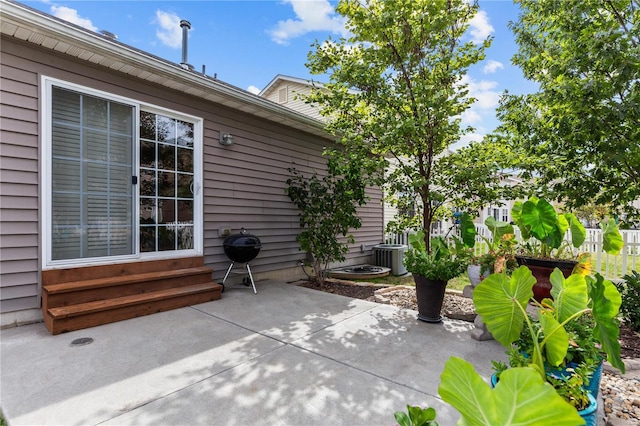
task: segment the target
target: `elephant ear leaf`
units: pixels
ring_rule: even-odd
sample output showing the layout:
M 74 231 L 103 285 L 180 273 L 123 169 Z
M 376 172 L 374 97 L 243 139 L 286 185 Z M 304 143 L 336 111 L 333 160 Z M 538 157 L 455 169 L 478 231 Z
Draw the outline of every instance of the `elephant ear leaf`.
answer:
M 463 242 L 466 247 L 474 247 L 476 240 L 476 231 L 475 226 L 471 217 L 467 212 L 462 214 L 460 221 L 460 231 L 461 237 Z
M 553 298 L 558 321 L 562 323 L 576 313 L 587 309 L 588 305 L 588 298 L 587 285 L 585 277 L 579 274 L 573 274 L 568 278 L 565 279 L 561 271 L 556 267 L 549 278 L 552 285 L 551 294 Z
M 602 226 L 603 238 L 603 250 L 607 253 L 611 255 L 615 255 L 619 254 L 623 246 L 623 240 L 618 227 L 614 219 L 610 219 Z
M 596 274 L 596 279 L 589 278 L 589 292 L 592 303 L 592 312 L 595 324 L 594 331 L 595 337 L 607 354 L 607 359 L 611 365 L 625 373 L 625 365 L 620 356 L 620 344 L 618 340 L 620 330 L 616 320 L 621 303 L 621 295 L 611 281 L 605 280 L 600 274 Z
M 571 236 L 572 242 L 573 247 L 578 248 L 583 244 L 586 239 L 586 230 L 584 226 L 573 213 L 565 213 L 564 215 L 567 220 L 569 224 L 569 228 L 571 232 Z
M 554 248 L 559 247 L 562 241 L 563 234 L 561 235 L 559 231 L 558 216 L 553 206 L 544 199 L 540 199 L 536 204 L 531 201 L 524 202 L 522 209 L 521 221 L 528 227 L 532 236 L 550 246 Z
M 512 368 L 504 371 L 496 387 L 492 390 L 477 373 L 471 364 L 461 358 L 453 357 L 446 362 L 438 392 L 443 399 L 461 413 L 461 421 L 457 424 L 472 425 L 573 425 L 583 423 L 575 408 L 558 395 L 551 385 L 543 381 L 539 374 L 529 367 Z
M 536 281 L 528 267 L 522 266 L 509 277 L 505 274 L 492 274 L 484 280 L 474 289 L 473 298 L 476 311 L 482 318 L 495 339 L 503 345 L 508 346 L 514 341 L 518 339 L 524 326 L 526 307 L 533 294 L 532 288 Z

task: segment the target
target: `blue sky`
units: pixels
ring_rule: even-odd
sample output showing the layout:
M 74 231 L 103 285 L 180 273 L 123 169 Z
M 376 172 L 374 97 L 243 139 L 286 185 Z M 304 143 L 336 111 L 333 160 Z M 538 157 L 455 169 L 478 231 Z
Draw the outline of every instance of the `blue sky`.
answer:
M 189 35 L 188 61 L 200 72 L 205 65 L 207 75 L 217 74 L 218 79 L 255 93 L 267 85 L 276 74 L 283 74 L 306 79 L 327 80 L 310 74 L 305 65 L 313 41 L 325 41 L 330 34 L 334 39 L 346 34 L 341 17 L 334 12 L 335 0 L 212 0 L 190 1 L 73 1 L 39 0 L 22 2 L 29 6 L 95 31 L 106 30 L 117 35 L 119 41 L 171 61 L 179 63 L 182 57 L 180 19 L 186 19 L 193 25 Z M 509 0 L 480 0 L 480 12 L 474 19 L 468 35 L 469 39 L 481 39 L 491 34 L 494 40 L 485 60 L 471 68 L 466 81 L 470 86 L 470 92 L 477 100 L 473 107 L 463 115 L 463 122 L 476 128 L 475 134 L 467 135 L 460 145 L 471 139 L 478 140 L 496 127 L 495 109 L 501 93 L 507 90 L 511 93 L 525 93 L 534 91 L 536 86 L 523 78 L 520 69 L 510 64 L 511 57 L 517 50 L 513 35 L 507 26 L 508 22 L 517 19 L 518 7 Z

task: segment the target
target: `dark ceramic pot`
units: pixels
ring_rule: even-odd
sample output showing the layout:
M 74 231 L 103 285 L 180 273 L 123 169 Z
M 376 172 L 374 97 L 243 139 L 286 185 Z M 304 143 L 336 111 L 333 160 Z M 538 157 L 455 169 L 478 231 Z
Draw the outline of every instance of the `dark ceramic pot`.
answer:
M 534 298 L 536 301 L 540 302 L 545 298 L 552 298 L 550 293 L 552 286 L 550 282 L 550 276 L 555 268 L 559 268 L 565 277 L 566 278 L 570 276 L 577 262 L 576 261 L 558 260 L 526 257 L 524 256 L 516 256 L 516 259 L 519 265 L 524 265 L 529 268 L 536 279 L 536 283 L 533 288 Z
M 418 319 L 425 322 L 432 323 L 438 323 L 442 321 L 441 313 L 447 282 L 440 280 L 431 280 L 424 277 L 414 275 L 414 280 L 416 287 L 416 294 L 418 309 Z

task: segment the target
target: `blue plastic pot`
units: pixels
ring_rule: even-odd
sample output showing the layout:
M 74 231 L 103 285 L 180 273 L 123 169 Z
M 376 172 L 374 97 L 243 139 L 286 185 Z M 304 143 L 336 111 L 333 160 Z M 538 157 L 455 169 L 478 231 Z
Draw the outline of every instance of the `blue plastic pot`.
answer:
M 594 396 L 590 393 L 588 393 L 588 397 L 591 404 L 585 409 L 578 412 L 581 417 L 585 420 L 586 426 L 597 426 L 597 402 Z

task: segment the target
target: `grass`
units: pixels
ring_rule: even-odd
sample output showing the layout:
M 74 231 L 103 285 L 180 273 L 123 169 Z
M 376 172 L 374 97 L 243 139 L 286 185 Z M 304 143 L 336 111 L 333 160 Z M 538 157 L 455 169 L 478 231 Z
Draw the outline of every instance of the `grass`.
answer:
M 387 275 L 389 276 L 369 279 L 352 279 L 356 282 L 367 282 L 377 284 L 383 284 L 391 286 L 394 285 L 407 285 L 414 286 L 413 276 L 409 275 L 399 276 Z M 470 284 L 467 275 L 464 274 L 449 281 L 447 287 L 449 289 L 458 290 L 462 291 L 464 287 Z

